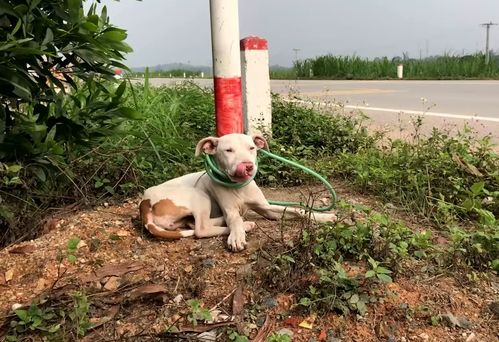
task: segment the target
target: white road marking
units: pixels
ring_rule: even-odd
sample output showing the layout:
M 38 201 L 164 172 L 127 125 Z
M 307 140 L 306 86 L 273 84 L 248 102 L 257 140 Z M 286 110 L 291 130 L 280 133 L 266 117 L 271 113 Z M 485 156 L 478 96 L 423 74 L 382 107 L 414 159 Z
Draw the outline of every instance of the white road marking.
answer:
M 499 118 L 479 116 L 475 115 L 462 115 L 456 114 L 435 112 L 423 111 L 419 111 L 400 109 L 383 108 L 363 106 L 345 105 L 345 108 L 361 110 L 370 111 L 377 111 L 395 113 L 407 114 L 412 115 L 431 116 L 447 118 L 469 120 L 478 121 L 499 122 Z
M 343 105 L 331 103 L 322 102 L 318 101 L 309 101 L 299 100 L 293 99 L 295 100 L 287 100 L 290 102 L 316 104 L 323 106 L 333 106 L 335 107 L 367 111 L 374 111 L 405 114 L 412 115 L 430 116 L 446 118 L 479 121 L 495 122 L 499 123 L 499 118 L 479 116 L 475 115 L 462 115 L 449 113 L 445 113 L 424 111 L 420 111 L 400 109 L 386 108 L 364 106 L 350 105 Z

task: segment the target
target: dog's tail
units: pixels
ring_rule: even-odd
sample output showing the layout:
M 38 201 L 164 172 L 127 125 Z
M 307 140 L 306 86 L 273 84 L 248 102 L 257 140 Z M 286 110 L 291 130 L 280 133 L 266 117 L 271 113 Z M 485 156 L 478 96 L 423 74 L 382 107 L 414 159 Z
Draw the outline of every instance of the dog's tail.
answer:
M 189 237 L 194 235 L 194 230 L 169 231 L 161 228 L 155 224 L 150 222 L 146 225 L 145 226 L 151 234 L 157 237 L 173 240 L 180 239 L 184 237 Z
M 170 231 L 163 229 L 155 224 L 152 219 L 152 213 L 151 209 L 150 200 L 149 199 L 141 201 L 139 208 L 141 221 L 144 227 L 153 235 L 157 237 L 165 239 L 174 240 L 180 239 L 184 237 L 189 237 L 194 235 L 194 230 L 190 229 L 189 230 L 175 231 Z

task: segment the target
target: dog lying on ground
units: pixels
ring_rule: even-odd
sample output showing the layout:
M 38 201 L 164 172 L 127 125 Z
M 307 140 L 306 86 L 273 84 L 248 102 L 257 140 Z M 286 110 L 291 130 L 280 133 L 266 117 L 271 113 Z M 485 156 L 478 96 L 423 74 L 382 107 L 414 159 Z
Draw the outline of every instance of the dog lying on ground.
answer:
M 307 213 L 302 209 L 270 205 L 257 185 L 254 180 L 242 188 L 237 189 L 224 186 L 213 181 L 207 173 L 203 171 L 182 176 L 145 190 L 139 209 L 142 223 L 149 232 L 155 236 L 167 239 L 179 239 L 183 237 L 194 236 L 200 238 L 224 235 L 229 235 L 227 242 L 230 249 L 234 251 L 240 251 L 244 249 L 246 244 L 245 232 L 250 230 L 256 226 L 254 222 L 242 220 L 244 215 L 249 208 L 267 219 L 277 220 L 283 217 L 290 218 L 302 217 Z M 195 155 L 199 157 L 203 153 L 214 155 L 219 167 L 233 182 L 244 182 L 252 178 L 257 171 L 256 161 L 258 149 L 268 148 L 267 142 L 263 136 L 257 134 L 250 136 L 243 134 L 229 134 L 219 138 L 215 137 L 208 137 L 199 141 L 196 147 Z M 323 222 L 335 220 L 337 216 L 332 213 L 312 213 L 315 220 Z M 189 228 L 182 230 L 175 230 L 178 228 Z

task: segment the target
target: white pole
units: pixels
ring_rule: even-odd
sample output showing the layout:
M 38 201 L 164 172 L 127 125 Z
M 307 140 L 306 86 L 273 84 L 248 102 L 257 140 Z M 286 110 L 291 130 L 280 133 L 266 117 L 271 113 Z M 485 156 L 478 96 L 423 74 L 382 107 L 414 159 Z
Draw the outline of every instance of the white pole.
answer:
M 239 45 L 239 31 L 238 0 L 210 0 L 211 31 L 212 39 L 213 69 L 217 134 L 219 136 L 231 133 L 243 133 L 242 103 L 241 94 L 241 71 Z
M 245 133 L 251 134 L 258 131 L 271 136 L 271 100 L 269 70 L 269 65 L 268 44 L 265 39 L 257 37 L 246 37 L 240 41 L 242 74 L 242 85 L 244 124 Z
M 397 77 L 400 79 L 404 78 L 403 77 L 403 64 L 399 64 L 397 67 Z

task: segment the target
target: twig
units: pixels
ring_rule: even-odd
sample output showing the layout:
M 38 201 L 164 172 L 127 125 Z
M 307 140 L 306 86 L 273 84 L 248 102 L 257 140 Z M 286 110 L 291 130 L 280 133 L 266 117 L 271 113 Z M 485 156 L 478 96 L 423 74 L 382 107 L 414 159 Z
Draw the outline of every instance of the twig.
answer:
M 177 291 L 180 281 L 181 277 L 180 273 L 178 276 L 176 285 L 174 289 L 173 293 L 177 293 Z
M 213 311 L 214 310 L 221 304 L 231 296 L 237 289 L 237 287 L 235 288 L 219 302 L 212 307 L 209 311 Z

